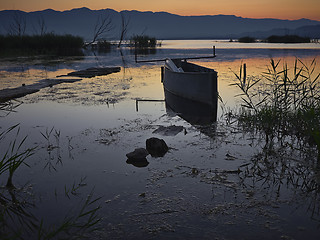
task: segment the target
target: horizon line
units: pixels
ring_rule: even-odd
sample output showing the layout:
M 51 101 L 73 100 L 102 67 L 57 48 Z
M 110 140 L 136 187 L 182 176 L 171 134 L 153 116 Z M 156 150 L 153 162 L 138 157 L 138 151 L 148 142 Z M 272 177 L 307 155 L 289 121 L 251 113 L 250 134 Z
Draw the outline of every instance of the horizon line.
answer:
M 87 9 L 91 11 L 112 10 L 119 13 L 122 12 L 129 11 L 127 12 L 133 11 L 145 13 L 166 13 L 178 16 L 185 17 L 195 17 L 216 16 L 234 16 L 239 18 L 250 19 L 268 19 L 287 20 L 291 21 L 307 19 L 308 20 L 316 21 L 320 22 L 320 20 L 308 18 L 304 17 L 295 19 L 268 17 L 259 17 L 261 18 L 255 17 L 246 17 L 240 16 L 233 14 L 222 14 L 224 13 L 214 14 L 210 15 L 210 14 L 189 15 L 183 15 L 169 12 L 165 11 L 161 11 L 143 10 L 138 10 L 134 9 L 128 10 L 123 10 L 119 11 L 111 8 L 99 9 L 92 9 L 88 7 L 82 6 L 84 7 L 72 8 L 73 9 L 58 10 L 51 8 L 45 8 L 47 9 L 29 11 L 17 9 L 0 9 L 0 11 L 19 11 L 27 13 L 40 12 L 48 10 L 50 10 L 58 12 L 64 12 L 81 9 Z

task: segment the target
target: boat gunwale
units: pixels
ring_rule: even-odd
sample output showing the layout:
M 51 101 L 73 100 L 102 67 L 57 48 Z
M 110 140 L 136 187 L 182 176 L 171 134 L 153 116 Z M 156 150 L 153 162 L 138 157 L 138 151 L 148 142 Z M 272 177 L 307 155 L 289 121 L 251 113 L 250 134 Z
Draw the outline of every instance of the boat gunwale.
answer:
M 194 71 L 190 72 L 185 71 L 183 72 L 179 72 L 173 71 L 165 66 L 165 68 L 166 70 L 171 72 L 174 73 L 183 74 L 187 74 L 202 75 L 214 74 L 218 73 L 216 71 L 212 69 L 214 71 L 210 72 L 209 71 L 207 72 L 201 72 L 203 71 L 199 72 L 201 71 L 197 72 Z
M 174 71 L 170 69 L 167 65 L 166 63 L 165 66 L 164 66 L 166 70 L 176 73 L 193 74 L 204 74 L 213 73 L 217 74 L 217 71 L 213 70 L 215 69 L 205 67 L 197 64 L 188 62 L 186 60 L 182 60 L 178 59 L 180 60 L 173 60 L 173 62 L 177 67 L 181 67 L 183 70 L 183 72 Z M 191 71 L 187 71 L 183 68 L 187 68 L 185 67 L 191 68 Z M 189 70 L 188 68 L 187 70 Z

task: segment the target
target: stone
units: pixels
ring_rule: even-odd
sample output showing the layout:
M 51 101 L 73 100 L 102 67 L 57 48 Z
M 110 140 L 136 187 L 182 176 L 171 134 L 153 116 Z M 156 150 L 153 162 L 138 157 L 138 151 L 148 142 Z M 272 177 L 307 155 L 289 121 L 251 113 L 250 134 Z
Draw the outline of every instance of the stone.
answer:
M 175 136 L 182 131 L 183 131 L 184 128 L 182 126 L 178 126 L 172 125 L 173 126 L 164 127 L 166 126 L 161 126 L 157 129 L 152 132 L 158 134 L 165 136 Z
M 152 157 L 162 157 L 166 154 L 169 149 L 166 143 L 163 139 L 160 139 L 158 138 L 153 137 L 146 140 L 146 147 L 147 151 L 151 154 Z

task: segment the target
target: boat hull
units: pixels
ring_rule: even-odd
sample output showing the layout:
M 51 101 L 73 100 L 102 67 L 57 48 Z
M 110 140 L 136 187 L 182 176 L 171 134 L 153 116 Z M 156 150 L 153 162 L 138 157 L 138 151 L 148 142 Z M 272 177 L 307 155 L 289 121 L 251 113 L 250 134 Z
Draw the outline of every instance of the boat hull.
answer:
M 208 112 L 210 117 L 212 114 L 210 113 L 215 113 L 213 118 L 216 119 L 217 106 L 218 95 L 217 86 L 217 72 L 212 69 L 202 67 L 195 64 L 190 63 L 186 62 L 175 62 L 176 66 L 183 68 L 184 72 L 175 72 L 166 67 L 163 67 L 162 72 L 162 80 L 164 88 L 166 100 L 169 106 L 176 110 L 171 105 L 178 105 L 171 99 L 178 99 L 173 96 L 179 97 L 179 102 L 183 101 L 183 99 L 187 100 L 191 103 L 197 103 L 201 105 L 201 114 L 204 112 Z

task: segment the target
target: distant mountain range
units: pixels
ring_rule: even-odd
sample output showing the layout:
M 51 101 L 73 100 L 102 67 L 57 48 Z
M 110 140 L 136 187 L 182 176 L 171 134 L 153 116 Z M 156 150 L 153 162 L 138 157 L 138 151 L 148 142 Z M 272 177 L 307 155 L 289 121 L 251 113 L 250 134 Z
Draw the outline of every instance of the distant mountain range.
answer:
M 26 12 L 15 10 L 8 10 L 0 11 L 0 34 L 7 34 L 15 20 L 20 19 L 23 23 L 25 18 L 26 34 L 32 34 L 39 33 L 41 26 L 45 26 L 46 32 L 52 32 L 58 34 L 70 34 L 80 36 L 87 40 L 91 40 L 93 37 L 94 28 L 99 17 L 109 16 L 112 20 L 114 28 L 104 37 L 108 39 L 119 39 L 121 27 L 121 14 L 130 22 L 127 36 L 130 37 L 135 34 L 144 34 L 161 39 L 234 39 L 245 36 L 249 36 L 259 38 L 264 38 L 273 35 L 295 34 L 305 37 L 316 38 L 320 39 L 320 21 L 306 19 L 292 20 L 268 19 L 255 19 L 238 17 L 233 15 L 188 16 L 183 16 L 172 14 L 165 12 L 152 12 L 126 11 L 118 12 L 111 9 L 95 10 L 91 10 L 87 8 L 80 8 L 66 11 L 55 11 L 51 9 L 33 12 Z

